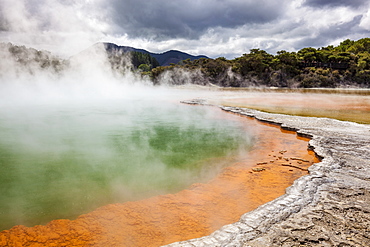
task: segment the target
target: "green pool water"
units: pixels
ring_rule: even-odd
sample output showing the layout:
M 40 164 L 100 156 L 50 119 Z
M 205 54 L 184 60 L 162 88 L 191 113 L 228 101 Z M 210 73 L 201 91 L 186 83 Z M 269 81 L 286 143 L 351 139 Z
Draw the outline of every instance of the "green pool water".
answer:
M 211 178 L 223 165 L 218 157 L 232 157 L 242 154 L 252 146 L 252 139 L 241 122 L 218 117 L 222 112 L 218 109 L 199 106 L 184 105 L 163 100 L 128 100 L 117 99 L 94 102 L 61 102 L 0 106 L 0 230 L 8 229 L 17 224 L 29 226 L 44 224 L 50 220 L 63 218 L 72 219 L 103 205 L 141 199 L 155 195 L 176 192 L 195 182 L 201 182 Z

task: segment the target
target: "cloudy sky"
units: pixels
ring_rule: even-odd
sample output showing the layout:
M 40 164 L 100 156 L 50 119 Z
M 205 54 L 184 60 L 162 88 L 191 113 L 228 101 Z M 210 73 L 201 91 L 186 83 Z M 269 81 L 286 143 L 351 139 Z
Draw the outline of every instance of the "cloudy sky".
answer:
M 0 0 L 0 42 L 10 42 L 52 51 L 60 55 L 68 56 L 78 52 L 97 42 L 103 41 L 146 49 L 152 52 L 162 52 L 172 49 L 180 50 L 196 55 L 202 54 L 211 57 L 223 56 L 230 59 L 249 52 L 251 48 L 260 48 L 273 54 L 280 50 L 296 51 L 304 47 L 323 47 L 331 44 L 335 45 L 347 38 L 354 40 L 370 36 L 370 1 L 366 0 L 149 0 Z

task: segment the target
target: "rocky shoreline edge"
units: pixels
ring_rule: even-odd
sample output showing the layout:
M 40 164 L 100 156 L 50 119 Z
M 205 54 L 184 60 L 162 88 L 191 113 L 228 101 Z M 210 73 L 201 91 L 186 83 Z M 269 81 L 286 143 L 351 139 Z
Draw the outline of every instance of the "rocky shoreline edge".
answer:
M 246 108 L 218 106 L 223 110 L 242 115 L 253 117 L 261 121 L 279 125 L 284 129 L 295 131 L 299 135 L 311 138 L 308 146 L 323 160 L 309 167 L 309 174 L 298 179 L 286 190 L 286 194 L 243 215 L 238 222 L 225 226 L 208 236 L 191 240 L 169 244 L 168 247 L 219 246 L 241 246 L 245 247 L 270 246 L 367 246 L 370 242 L 370 125 L 366 125 L 326 118 L 304 117 L 267 113 Z M 209 105 L 206 100 L 197 100 L 181 102 L 188 104 Z

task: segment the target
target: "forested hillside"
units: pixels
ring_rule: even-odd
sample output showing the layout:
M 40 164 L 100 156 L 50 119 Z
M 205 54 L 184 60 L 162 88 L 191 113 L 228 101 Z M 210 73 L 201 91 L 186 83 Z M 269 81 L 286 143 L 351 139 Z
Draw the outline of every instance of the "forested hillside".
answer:
M 14 73 L 18 74 L 23 73 L 33 74 L 39 71 L 47 70 L 53 73 L 58 73 L 65 69 L 68 64 L 67 60 L 65 60 L 53 55 L 49 52 L 45 51 L 40 51 L 32 48 L 28 48 L 24 46 L 17 46 L 10 43 L 0 43 L 0 76 L 5 73 L 9 73 L 10 69 Z
M 203 58 L 192 61 L 188 59 L 176 64 L 164 67 L 159 67 L 152 69 L 150 75 L 155 83 L 161 83 L 164 77 L 168 80 L 170 84 L 175 84 L 192 83 L 201 84 L 212 83 L 220 86 L 227 87 L 267 86 L 272 87 L 343 87 L 349 86 L 364 87 L 370 87 L 370 38 L 365 38 L 357 41 L 347 40 L 342 42 L 337 47 L 329 46 L 316 49 L 311 47 L 302 49 L 297 52 L 280 51 L 275 55 L 270 54 L 263 50 L 257 49 L 250 50 L 250 52 L 232 60 L 228 60 L 222 57 L 215 59 Z
M 280 51 L 275 55 L 270 54 L 263 50 L 253 49 L 239 57 L 231 60 L 221 57 L 214 59 L 203 57 L 199 58 L 177 51 L 162 52 L 162 58 L 166 60 L 176 54 L 178 63 L 172 63 L 168 66 L 161 66 L 158 60 L 146 51 L 127 47 L 122 47 L 112 44 L 102 52 L 106 52 L 112 70 L 121 74 L 130 71 L 151 79 L 155 85 L 160 84 L 179 85 L 188 83 L 206 85 L 210 83 L 223 87 L 244 87 L 255 86 L 303 88 L 318 87 L 357 87 L 370 88 L 370 38 L 364 38 L 357 41 L 345 40 L 337 46 L 330 46 L 319 48 L 304 48 L 296 52 Z M 12 69 L 15 73 L 27 71 L 32 74 L 36 71 L 47 70 L 54 73 L 60 73 L 71 66 L 71 59 L 62 59 L 47 52 L 10 44 L 0 43 L 0 55 L 3 63 L 0 63 L 0 76 Z M 93 53 L 93 49 L 90 48 L 73 57 L 77 58 L 80 56 Z M 192 57 L 182 61 L 184 54 Z
M 205 56 L 194 56 L 180 51 L 174 50 L 167 51 L 162 53 L 153 53 L 143 49 L 138 49 L 133 47 L 125 46 L 119 46 L 115 44 L 111 43 L 97 43 L 96 45 L 104 44 L 105 49 L 109 56 L 113 54 L 119 54 L 132 53 L 148 55 L 158 62 L 158 65 L 164 66 L 168 66 L 172 63 L 177 63 L 183 60 L 188 59 L 193 60 L 201 58 L 208 58 Z M 155 67 L 157 66 L 153 66 L 153 68 Z
M 14 45 L 10 43 L 0 43 L 0 55 L 2 63 L 0 63 L 0 76 L 3 74 L 9 73 L 10 71 L 20 75 L 21 74 L 27 73 L 32 75 L 39 72 L 46 71 L 57 74 L 65 72 L 66 69 L 72 67 L 78 63 L 82 63 L 87 59 L 94 59 L 94 52 L 95 46 L 91 47 L 88 49 L 67 59 L 63 59 L 47 51 L 42 51 L 27 47 Z M 146 72 L 160 65 L 158 61 L 153 57 L 148 54 L 132 50 L 129 50 L 124 52 L 107 52 L 106 57 L 111 66 L 112 70 L 121 73 L 125 73 L 129 70 L 136 72 Z M 102 57 L 98 57 L 98 59 L 102 59 Z M 76 63 L 71 63 L 72 60 Z

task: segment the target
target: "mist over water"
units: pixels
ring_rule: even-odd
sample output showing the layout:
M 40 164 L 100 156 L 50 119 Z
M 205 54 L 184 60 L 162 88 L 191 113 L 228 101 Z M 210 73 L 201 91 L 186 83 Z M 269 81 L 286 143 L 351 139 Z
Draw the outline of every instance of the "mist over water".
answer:
M 179 100 L 197 97 L 208 92 L 201 92 L 149 86 L 144 79 L 140 79 L 130 72 L 121 77 L 112 73 L 102 57 L 101 61 L 95 57 L 78 62 L 66 72 L 59 75 L 35 69 L 32 73 L 19 71 L 15 73 L 10 67 L 7 75 L 2 74 L 0 88 L 0 230 L 19 224 L 30 226 L 37 224 L 43 224 L 53 219 L 64 218 L 72 219 L 103 205 L 140 199 L 159 194 L 175 192 L 185 188 L 195 182 L 207 181 L 225 164 L 218 157 L 236 156 L 245 153 L 252 144 L 252 140 L 240 122 L 222 119 L 220 110 L 179 104 Z

